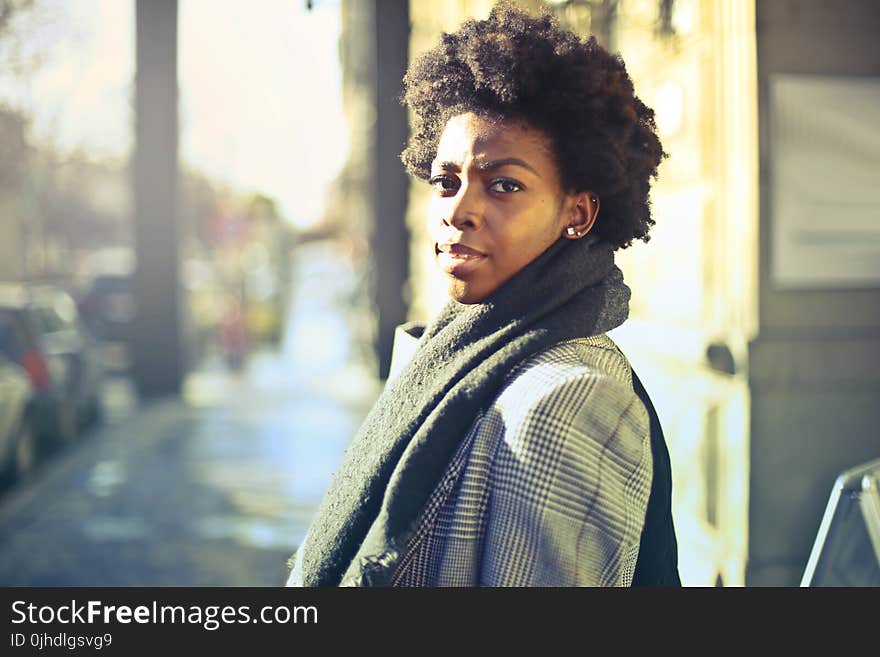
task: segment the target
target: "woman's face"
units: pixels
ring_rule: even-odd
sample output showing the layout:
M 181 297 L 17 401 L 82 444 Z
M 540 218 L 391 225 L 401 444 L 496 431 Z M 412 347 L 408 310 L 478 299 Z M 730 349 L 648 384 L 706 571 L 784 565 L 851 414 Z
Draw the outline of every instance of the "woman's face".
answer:
M 576 239 L 586 234 L 593 223 L 598 205 L 591 193 L 566 194 L 562 188 L 556 162 L 548 140 L 542 132 L 522 122 L 489 120 L 470 113 L 451 117 L 442 133 L 431 172 L 430 182 L 434 189 L 429 211 L 429 227 L 437 264 L 448 280 L 448 293 L 457 301 L 468 304 L 481 302 L 561 237 Z M 566 229 L 571 225 L 581 234 L 569 235 Z

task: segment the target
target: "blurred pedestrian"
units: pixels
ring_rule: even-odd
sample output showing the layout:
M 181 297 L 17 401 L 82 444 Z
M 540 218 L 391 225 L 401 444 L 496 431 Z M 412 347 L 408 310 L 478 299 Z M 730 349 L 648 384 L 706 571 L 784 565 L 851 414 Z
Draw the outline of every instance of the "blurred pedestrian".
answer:
M 227 303 L 226 308 L 220 323 L 220 335 L 222 349 L 227 366 L 233 371 L 237 372 L 243 369 L 248 351 L 248 339 L 244 313 L 241 302 L 235 298 L 230 298 Z

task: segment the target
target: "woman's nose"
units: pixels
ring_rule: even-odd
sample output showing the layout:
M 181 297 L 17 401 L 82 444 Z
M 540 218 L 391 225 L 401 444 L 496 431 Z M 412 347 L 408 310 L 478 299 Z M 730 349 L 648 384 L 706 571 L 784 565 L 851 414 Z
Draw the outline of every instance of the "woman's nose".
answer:
M 483 202 L 479 195 L 479 190 L 470 185 L 463 185 L 455 196 L 449 199 L 450 203 L 446 208 L 447 213 L 443 221 L 459 230 L 476 229 L 481 225 L 484 211 Z

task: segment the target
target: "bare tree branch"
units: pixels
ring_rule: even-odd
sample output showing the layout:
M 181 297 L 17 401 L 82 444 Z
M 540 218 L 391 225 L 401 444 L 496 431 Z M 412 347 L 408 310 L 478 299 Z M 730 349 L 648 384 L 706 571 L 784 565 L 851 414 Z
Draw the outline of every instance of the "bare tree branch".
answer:
M 0 0 L 0 36 L 1 38 L 12 21 L 12 18 L 19 12 L 31 9 L 35 0 Z

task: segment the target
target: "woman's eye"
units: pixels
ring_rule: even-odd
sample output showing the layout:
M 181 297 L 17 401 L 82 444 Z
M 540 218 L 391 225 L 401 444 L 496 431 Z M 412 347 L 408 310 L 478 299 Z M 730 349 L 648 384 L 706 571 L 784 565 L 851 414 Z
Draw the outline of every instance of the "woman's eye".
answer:
M 458 186 L 457 181 L 452 177 L 444 175 L 439 175 L 431 178 L 429 182 L 437 191 L 443 194 L 447 194 L 456 190 Z
M 490 191 L 501 193 L 511 193 L 520 191 L 524 188 L 520 184 L 512 180 L 506 179 L 498 179 L 500 180 L 493 181 L 489 187 Z

